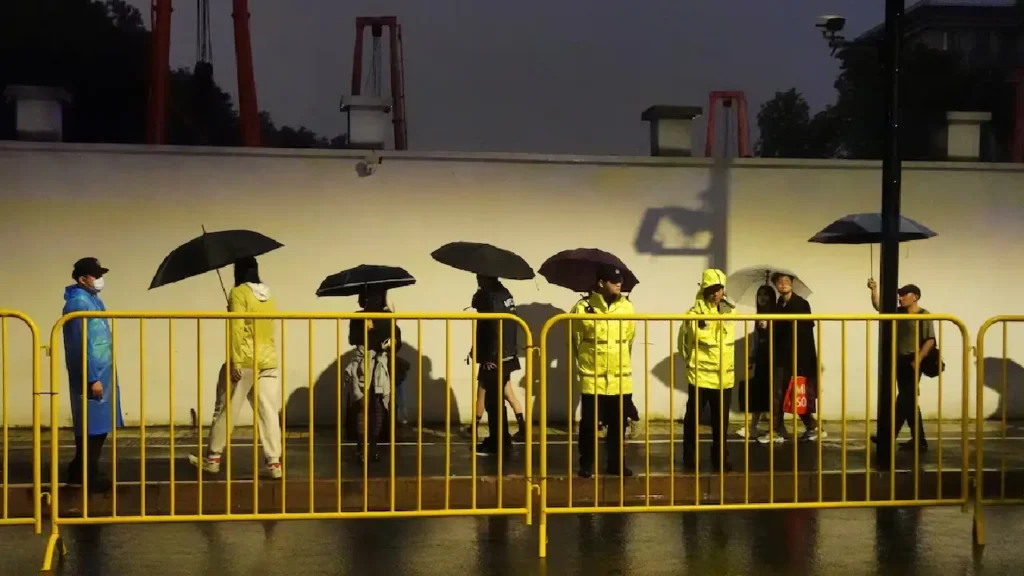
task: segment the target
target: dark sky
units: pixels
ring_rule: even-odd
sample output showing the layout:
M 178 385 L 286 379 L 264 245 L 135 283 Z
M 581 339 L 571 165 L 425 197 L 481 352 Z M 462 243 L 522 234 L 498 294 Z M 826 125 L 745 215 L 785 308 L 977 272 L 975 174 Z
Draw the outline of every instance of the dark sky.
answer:
M 338 110 L 339 97 L 349 90 L 355 16 L 397 15 L 403 28 L 409 141 L 411 149 L 620 154 L 647 153 L 646 125 L 638 117 L 652 103 L 706 106 L 709 90 L 744 89 L 750 105 L 752 129 L 758 105 L 778 91 L 797 86 L 815 110 L 834 100 L 833 82 L 837 68 L 814 22 L 823 12 L 846 15 L 848 38 L 882 21 L 883 0 L 546 0 L 343 0 L 250 0 L 251 26 L 259 105 L 280 124 L 303 125 L 328 136 L 344 132 L 344 116 Z M 215 73 L 218 83 L 235 96 L 236 87 L 230 1 L 211 1 Z M 191 66 L 195 60 L 196 1 L 175 0 L 171 57 L 173 66 Z M 129 0 L 142 11 L 148 26 L 150 0 Z

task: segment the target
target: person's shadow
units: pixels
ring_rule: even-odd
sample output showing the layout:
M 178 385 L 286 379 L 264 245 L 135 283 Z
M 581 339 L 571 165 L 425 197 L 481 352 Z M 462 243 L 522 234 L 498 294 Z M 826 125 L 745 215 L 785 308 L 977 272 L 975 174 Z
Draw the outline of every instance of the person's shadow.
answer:
M 460 421 L 457 399 L 445 378 L 432 378 L 432 360 L 424 355 L 418 363 L 418 350 L 405 342 L 397 357 L 406 360 L 410 366 L 402 385 L 405 404 L 405 414 L 410 425 L 417 426 L 420 410 L 422 409 L 422 425 L 444 426 L 447 401 L 451 401 L 451 425 L 457 425 Z M 347 399 L 343 372 L 355 357 L 355 349 L 350 349 L 324 369 L 316 380 L 313 387 L 313 427 L 337 427 L 339 408 L 347 437 L 353 438 L 355 418 L 350 418 L 349 406 L 340 405 Z M 310 420 L 309 387 L 303 387 L 292 392 L 287 401 L 285 423 L 287 427 L 308 427 Z M 422 398 L 418 393 L 418 381 L 422 376 Z M 339 378 L 341 383 L 339 397 Z
M 1017 419 L 1024 416 L 1024 367 L 1011 359 L 1007 359 L 1004 372 L 1004 363 L 1002 358 L 992 357 L 983 358 L 984 368 L 985 387 L 992 389 L 999 394 L 999 404 L 995 412 L 987 416 L 989 420 L 1001 420 L 1005 409 L 1008 419 Z M 1006 384 L 1006 389 L 1004 395 L 1003 387 L 1004 377 Z
M 571 384 L 568 380 L 570 373 L 567 345 L 567 329 L 568 321 L 560 321 L 554 325 L 548 333 L 546 366 L 540 365 L 539 354 L 534 356 L 535 364 L 533 372 L 533 397 L 525 400 L 533 403 L 533 417 L 535 421 L 540 421 L 540 379 L 542 370 L 547 372 L 547 422 L 572 425 L 581 394 L 579 385 L 575 378 Z M 535 346 L 541 346 L 541 334 L 544 324 L 552 317 L 566 311 L 547 303 L 529 303 L 517 306 L 516 313 L 529 327 L 533 336 Z M 526 386 L 525 371 L 520 380 L 520 386 L 525 392 Z M 520 342 L 525 342 L 525 338 L 520 335 Z
M 743 414 L 746 406 L 747 366 L 747 346 L 754 347 L 754 331 L 752 325 L 750 332 L 735 341 L 735 387 L 728 394 L 732 394 L 730 406 L 730 414 Z M 676 351 L 677 346 L 675 340 L 678 336 L 678 326 L 673 337 L 672 348 L 674 359 L 674 367 L 671 357 L 666 357 L 651 369 L 651 374 L 667 387 L 674 386 L 675 390 L 687 393 L 688 389 L 686 366 Z M 705 408 L 700 415 L 700 425 L 711 425 L 711 417 L 709 409 Z M 673 420 L 682 421 L 686 405 L 681 406 L 677 405 Z M 738 323 L 737 329 L 742 331 L 742 323 Z M 754 376 L 751 370 L 750 377 Z

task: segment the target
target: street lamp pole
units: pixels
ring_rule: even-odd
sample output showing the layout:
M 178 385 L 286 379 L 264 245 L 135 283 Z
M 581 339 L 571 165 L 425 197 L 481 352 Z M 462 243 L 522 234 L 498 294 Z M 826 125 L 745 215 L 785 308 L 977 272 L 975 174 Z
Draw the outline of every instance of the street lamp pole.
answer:
M 886 0 L 885 5 L 884 59 L 885 63 L 885 119 L 882 167 L 882 190 L 881 209 L 882 233 L 880 271 L 880 311 L 884 314 L 896 313 L 899 266 L 899 234 L 901 202 L 901 164 L 899 148 L 900 117 L 899 112 L 899 86 L 904 0 Z M 892 322 L 881 322 L 879 334 L 879 369 L 877 410 L 878 465 L 885 467 L 889 465 L 894 438 L 892 438 L 894 369 L 893 347 L 895 335 Z

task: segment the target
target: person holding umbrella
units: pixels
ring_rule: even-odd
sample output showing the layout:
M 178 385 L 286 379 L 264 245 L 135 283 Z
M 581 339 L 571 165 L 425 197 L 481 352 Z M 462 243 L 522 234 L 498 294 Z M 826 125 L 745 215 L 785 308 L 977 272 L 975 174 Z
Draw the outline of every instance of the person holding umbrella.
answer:
M 700 410 L 708 405 L 712 424 L 712 470 L 727 472 L 733 470 L 729 462 L 725 434 L 727 428 L 732 389 L 735 381 L 735 361 L 734 322 L 716 319 L 683 322 L 678 337 L 678 350 L 686 367 L 688 386 L 688 395 L 684 418 L 683 441 L 683 463 L 686 468 L 695 469 L 697 458 L 697 428 Z M 704 271 L 694 305 L 686 314 L 714 317 L 734 314 L 734 309 L 725 299 L 726 275 L 721 270 L 709 269 Z
M 254 402 L 252 391 L 256 387 L 258 428 L 266 466 L 260 473 L 278 480 L 283 474 L 281 463 L 280 388 L 277 382 L 278 361 L 274 336 L 274 321 L 269 319 L 231 318 L 230 323 L 230 356 L 226 375 L 230 383 L 221 381 L 216 407 L 205 456 L 189 455 L 189 462 L 211 473 L 219 473 L 223 451 L 226 445 L 228 433 L 227 417 L 230 410 L 232 428 L 246 400 Z M 277 312 L 269 287 L 261 282 L 256 257 L 243 257 L 234 262 L 234 285 L 229 294 L 228 312 L 265 314 Z
M 512 373 L 520 369 L 518 354 L 518 324 L 512 321 L 480 320 L 477 325 L 475 348 L 479 366 L 478 383 L 485 391 L 485 404 L 490 429 L 489 436 L 476 447 L 478 455 L 497 455 L 500 448 L 503 455 L 511 454 L 512 444 L 502 392 L 510 381 Z M 523 258 L 512 252 L 486 243 L 460 241 L 447 244 L 432 252 L 431 256 L 437 261 L 457 269 L 476 274 L 478 288 L 470 305 L 480 313 L 494 313 L 515 314 L 514 298 L 499 279 L 528 280 L 535 277 L 534 271 Z
M 119 389 L 115 393 L 116 379 L 113 354 L 112 334 L 109 322 L 105 317 L 69 320 L 62 326 L 76 449 L 74 458 L 68 468 L 68 482 L 75 485 L 82 484 L 84 461 L 89 492 L 106 493 L 112 488 L 110 480 L 99 472 L 98 464 L 107 435 L 111 432 L 116 412 L 116 426 L 124 427 L 121 410 Z M 88 257 L 79 260 L 73 265 L 72 277 L 76 283 L 65 288 L 63 313 L 106 311 L 105 305 L 99 296 L 104 287 L 104 277 L 108 271 L 96 258 Z M 83 403 L 87 413 L 82 413 Z M 86 363 L 83 371 L 83 355 Z M 81 401 L 84 394 L 87 401 Z
M 789 437 L 784 424 L 784 405 L 791 381 L 800 376 L 806 380 L 807 411 L 799 415 L 805 429 L 800 441 L 813 441 L 827 437 L 827 432 L 818 429 L 818 424 L 813 416 L 817 401 L 818 360 L 814 332 L 814 320 L 796 322 L 786 321 L 774 321 L 771 326 L 774 351 L 773 360 L 773 383 L 774 387 L 773 410 L 773 434 L 760 436 L 759 441 L 764 444 L 785 442 Z M 775 272 L 770 279 L 779 295 L 774 312 L 778 314 L 811 314 L 811 307 L 807 300 L 793 291 L 794 277 L 786 272 Z M 795 342 L 796 365 L 794 370 L 794 323 L 796 332 Z
M 350 409 L 358 412 L 356 418 L 359 441 L 357 448 L 357 457 L 361 463 L 365 458 L 363 451 L 364 444 L 368 447 L 371 461 L 376 462 L 380 460 L 377 445 L 383 425 L 383 416 L 387 413 L 391 395 L 390 355 L 402 349 L 401 331 L 396 321 L 392 335 L 392 322 L 385 320 L 372 321 L 355 318 L 350 321 L 348 344 L 355 346 L 355 355 L 345 369 L 345 379 L 349 386 L 349 393 L 355 402 Z M 389 312 L 386 289 L 366 287 L 357 299 L 361 308 L 360 313 L 380 313 Z M 367 353 L 370 357 L 371 385 L 368 392 L 364 373 Z M 401 367 L 396 357 L 396 374 Z M 401 383 L 396 379 L 396 388 Z
M 511 387 L 511 375 L 521 368 L 518 356 L 518 327 L 514 322 L 495 320 L 480 320 L 477 325 L 476 338 L 476 357 L 479 365 L 478 382 L 485 395 L 485 406 L 488 416 L 489 436 L 476 447 L 479 455 L 496 455 L 499 449 L 498 438 L 502 438 L 503 454 L 511 454 L 513 438 L 510 434 L 504 399 L 505 391 Z M 515 314 L 516 310 L 513 297 L 506 287 L 495 277 L 477 275 L 478 290 L 472 298 L 472 306 L 478 313 L 502 313 Z M 521 435 L 525 440 L 525 423 L 518 414 Z M 499 330 L 501 347 L 499 351 Z
M 575 362 L 581 385 L 581 421 L 579 431 L 579 477 L 588 478 L 594 475 L 596 434 L 597 421 L 603 421 L 607 427 L 605 441 L 608 458 L 606 472 L 611 475 L 633 476 L 633 471 L 625 464 L 622 452 L 625 395 L 632 394 L 631 356 L 635 334 L 635 320 L 613 320 L 614 316 L 631 315 L 635 313 L 633 305 L 622 293 L 624 277 L 621 269 L 611 264 L 601 263 L 598 267 L 589 296 L 580 300 L 571 310 L 571 314 L 592 315 L 593 320 L 571 320 L 571 332 L 575 353 Z

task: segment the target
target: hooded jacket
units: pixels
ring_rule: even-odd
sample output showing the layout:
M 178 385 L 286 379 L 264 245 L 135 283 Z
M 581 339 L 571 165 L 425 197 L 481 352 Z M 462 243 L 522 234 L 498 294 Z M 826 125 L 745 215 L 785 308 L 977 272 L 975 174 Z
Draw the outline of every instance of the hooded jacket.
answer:
M 112 335 L 108 320 L 103 318 L 71 319 L 62 325 L 66 364 L 69 382 L 71 406 L 75 435 L 82 435 L 82 391 L 89 391 L 93 383 L 100 382 L 103 388 L 102 398 L 96 398 L 87 392 L 86 410 L 87 436 L 103 435 L 112 431 L 112 410 L 116 410 L 118 428 L 124 425 L 120 408 L 120 394 L 118 389 L 117 407 L 113 407 L 115 379 Z M 65 288 L 63 314 L 88 311 L 106 311 L 105 306 L 97 295 L 76 284 Z M 83 323 L 86 327 L 83 344 Z M 83 354 L 85 362 L 85 369 L 83 374 Z
M 257 368 L 261 370 L 274 369 L 278 367 L 278 362 L 274 337 L 274 321 L 270 319 L 253 319 L 231 319 L 230 324 L 231 352 L 231 364 L 232 368 L 252 369 L 254 362 L 253 352 L 255 344 Z M 233 287 L 229 295 L 229 312 L 250 313 L 273 313 L 277 311 L 268 286 L 261 283 L 246 283 Z
M 572 314 L 594 314 L 595 320 L 570 320 L 576 366 L 581 380 L 582 394 L 610 395 L 632 394 L 631 352 L 635 335 L 635 320 L 596 319 L 616 315 L 630 315 L 635 313 L 633 304 L 623 295 L 609 305 L 600 294 L 592 292 L 588 298 L 580 300 L 571 310 Z
M 678 336 L 678 350 L 686 365 L 688 384 L 702 388 L 727 389 L 734 387 L 735 377 L 735 327 L 733 321 L 701 321 L 684 321 Z M 694 306 L 686 313 L 691 315 L 724 316 L 735 314 L 733 308 L 724 300 L 715 308 L 704 300 L 703 293 L 706 288 L 715 285 L 726 285 L 726 275 L 719 269 L 709 269 L 704 271 Z

